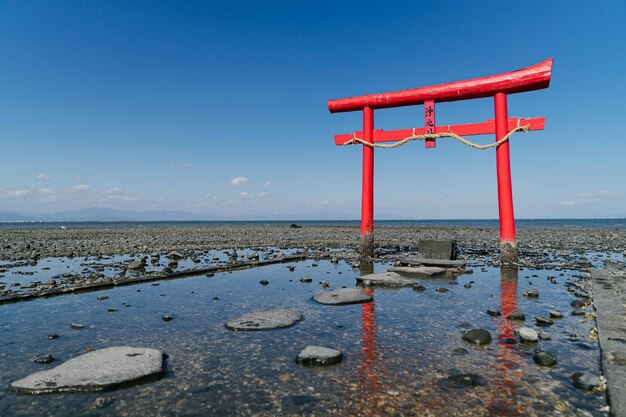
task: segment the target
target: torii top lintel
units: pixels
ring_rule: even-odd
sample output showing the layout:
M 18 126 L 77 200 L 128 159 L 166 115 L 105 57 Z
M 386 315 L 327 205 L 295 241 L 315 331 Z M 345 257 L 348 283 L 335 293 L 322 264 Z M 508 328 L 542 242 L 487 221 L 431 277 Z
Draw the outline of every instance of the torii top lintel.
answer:
M 399 91 L 377 94 L 371 94 L 348 98 L 337 99 L 328 101 L 328 107 L 331 113 L 357 111 L 367 107 L 374 109 L 405 106 L 422 104 L 426 100 L 433 100 L 437 102 L 444 102 L 489 97 L 499 93 L 511 94 L 542 89 L 549 87 L 553 59 L 551 58 L 540 63 L 515 71 L 478 78 Z

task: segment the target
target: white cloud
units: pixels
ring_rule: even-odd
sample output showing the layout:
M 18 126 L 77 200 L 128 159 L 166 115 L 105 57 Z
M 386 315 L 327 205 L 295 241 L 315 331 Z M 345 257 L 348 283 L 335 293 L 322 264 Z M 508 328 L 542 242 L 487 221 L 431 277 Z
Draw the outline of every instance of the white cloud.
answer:
M 250 195 L 246 192 L 242 192 L 238 194 L 240 195 L 238 196 L 243 197 L 247 197 Z
M 37 180 L 42 181 L 46 181 L 50 180 L 50 177 L 42 173 L 41 173 L 36 176 L 36 178 Z
M 239 176 L 241 177 L 236 177 L 231 180 L 231 184 L 235 186 L 239 186 L 245 184 L 249 182 L 249 180 L 247 177 Z
M 270 188 L 272 186 L 272 182 L 273 181 L 269 180 L 265 182 L 264 187 L 266 188 Z
M 31 193 L 31 191 L 27 190 L 9 190 L 11 191 L 7 191 L 5 194 L 10 197 L 20 198 L 29 196 Z
M 266 192 L 261 192 L 257 195 L 262 198 L 262 197 L 266 197 L 270 194 Z
M 77 184 L 79 185 L 75 185 L 72 189 L 75 191 L 79 191 L 79 192 L 92 190 L 91 189 L 91 187 L 89 185 L 85 184 Z
M 105 193 L 107 195 L 114 195 L 122 193 L 122 191 L 120 188 L 116 187 L 106 190 Z

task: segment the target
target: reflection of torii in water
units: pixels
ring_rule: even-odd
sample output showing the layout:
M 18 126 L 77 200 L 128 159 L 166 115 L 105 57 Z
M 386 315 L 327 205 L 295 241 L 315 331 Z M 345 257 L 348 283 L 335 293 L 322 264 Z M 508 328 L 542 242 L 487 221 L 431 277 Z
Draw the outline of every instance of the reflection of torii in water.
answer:
M 507 339 L 514 338 L 516 327 L 507 317 L 517 308 L 517 292 L 518 268 L 513 266 L 506 266 L 501 268 L 501 288 L 500 307 L 501 317 L 498 324 L 497 351 L 498 350 L 495 367 L 497 379 L 491 383 L 495 386 L 491 391 L 493 395 L 489 408 L 490 415 L 507 416 L 517 416 L 526 415 L 526 407 L 521 403 L 517 401 L 517 395 L 522 386 L 519 353 L 513 350 L 515 345 L 507 343 Z

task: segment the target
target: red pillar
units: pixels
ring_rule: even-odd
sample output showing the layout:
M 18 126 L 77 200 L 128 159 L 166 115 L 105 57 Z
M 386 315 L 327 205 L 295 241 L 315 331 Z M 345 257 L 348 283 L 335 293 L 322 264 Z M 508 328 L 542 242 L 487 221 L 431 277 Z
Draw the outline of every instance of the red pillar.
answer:
M 513 204 L 510 165 L 509 140 L 500 145 L 496 149 L 496 161 L 498 193 L 500 231 L 500 240 L 501 262 L 508 263 L 516 262 L 518 257 L 517 250 Z M 496 140 L 503 138 L 508 132 L 508 121 L 507 98 L 505 93 L 497 93 L 494 98 L 495 115 L 496 123 Z
M 373 238 L 374 227 L 373 218 L 373 205 L 374 201 L 373 196 L 374 162 L 374 148 L 369 146 L 363 145 L 362 200 L 361 223 L 361 231 L 360 254 L 361 258 L 372 258 L 374 253 Z M 370 107 L 364 107 L 363 112 L 363 137 L 364 141 L 373 143 L 373 136 L 374 124 L 373 109 Z

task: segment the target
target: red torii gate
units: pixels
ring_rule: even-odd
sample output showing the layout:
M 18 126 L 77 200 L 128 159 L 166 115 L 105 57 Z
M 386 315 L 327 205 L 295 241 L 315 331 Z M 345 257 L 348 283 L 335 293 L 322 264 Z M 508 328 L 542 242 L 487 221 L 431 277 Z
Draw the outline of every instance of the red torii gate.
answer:
M 363 143 L 362 205 L 360 255 L 364 258 L 372 258 L 374 247 L 373 199 L 374 147 L 377 143 L 399 141 L 411 136 L 422 135 L 432 135 L 425 138 L 425 147 L 430 148 L 435 147 L 435 138 L 453 134 L 461 136 L 489 134 L 495 133 L 497 142 L 522 126 L 527 130 L 543 130 L 545 122 L 545 117 L 524 119 L 508 118 L 507 103 L 507 95 L 547 88 L 550 81 L 553 58 L 520 70 L 479 78 L 379 94 L 373 94 L 327 101 L 330 113 L 357 111 L 363 111 L 363 130 L 352 134 L 335 135 L 336 146 L 354 142 L 355 138 Z M 498 191 L 501 260 L 505 263 L 517 262 L 517 250 L 510 169 L 509 141 L 505 141 L 496 147 L 496 164 Z M 443 126 L 435 126 L 435 102 L 447 102 L 480 98 L 494 97 L 495 119 L 480 123 Z M 420 128 L 388 131 L 374 130 L 374 109 L 424 104 L 424 127 Z

